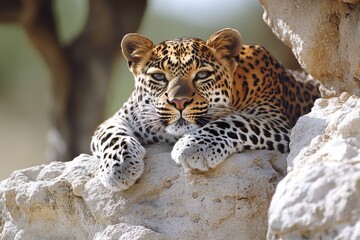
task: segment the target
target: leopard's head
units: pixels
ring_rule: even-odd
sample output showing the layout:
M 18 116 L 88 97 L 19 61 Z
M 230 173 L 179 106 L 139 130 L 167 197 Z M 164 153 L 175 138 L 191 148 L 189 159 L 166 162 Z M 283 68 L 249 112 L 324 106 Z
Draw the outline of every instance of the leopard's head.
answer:
M 196 38 L 181 38 L 170 41 L 165 41 L 155 45 L 148 39 L 138 34 L 133 33 L 125 35 L 121 44 L 123 53 L 128 62 L 131 71 L 135 77 L 136 85 L 135 93 L 139 104 L 140 114 L 148 115 L 154 126 L 160 126 L 165 127 L 166 131 L 173 135 L 180 136 L 204 125 L 211 120 L 217 119 L 228 114 L 231 110 L 231 88 L 233 76 L 238 63 L 239 56 L 242 46 L 242 38 L 238 31 L 231 29 L 223 29 L 213 34 L 206 42 Z

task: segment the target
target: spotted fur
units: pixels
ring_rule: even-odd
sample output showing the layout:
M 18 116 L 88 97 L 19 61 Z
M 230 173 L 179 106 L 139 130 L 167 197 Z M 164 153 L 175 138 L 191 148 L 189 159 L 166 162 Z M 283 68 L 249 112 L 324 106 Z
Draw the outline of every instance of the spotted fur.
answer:
M 180 38 L 155 45 L 148 39 L 138 34 L 127 34 L 122 41 L 123 53 L 135 78 L 135 89 L 129 99 L 115 115 L 100 125 L 93 137 L 91 145 L 92 152 L 100 161 L 99 167 L 100 177 L 105 186 L 113 190 L 124 190 L 133 185 L 143 172 L 145 151 L 144 145 L 157 142 L 175 143 L 171 155 L 174 160 L 186 168 L 204 171 L 217 166 L 233 153 L 249 149 L 259 149 L 276 150 L 283 153 L 288 151 L 289 137 L 291 129 L 300 116 L 310 111 L 315 99 L 319 97 L 319 83 L 309 76 L 287 70 L 263 47 L 255 45 L 242 45 L 241 35 L 235 29 L 224 29 L 215 33 L 206 41 L 194 38 Z

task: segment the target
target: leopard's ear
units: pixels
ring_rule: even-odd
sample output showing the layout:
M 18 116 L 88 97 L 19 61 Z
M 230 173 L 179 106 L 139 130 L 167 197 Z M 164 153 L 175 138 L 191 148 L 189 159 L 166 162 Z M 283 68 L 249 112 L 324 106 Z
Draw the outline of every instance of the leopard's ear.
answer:
M 136 33 L 131 33 L 124 36 L 121 43 L 122 52 L 124 56 L 127 60 L 129 64 L 129 67 L 132 68 L 136 66 L 139 62 L 145 58 L 147 58 L 150 54 L 154 45 L 152 41 L 141 35 Z
M 210 47 L 214 49 L 221 57 L 229 59 L 235 57 L 237 57 L 240 53 L 242 46 L 242 38 L 240 34 L 237 30 L 229 28 L 225 28 L 216 32 L 207 40 L 206 44 Z

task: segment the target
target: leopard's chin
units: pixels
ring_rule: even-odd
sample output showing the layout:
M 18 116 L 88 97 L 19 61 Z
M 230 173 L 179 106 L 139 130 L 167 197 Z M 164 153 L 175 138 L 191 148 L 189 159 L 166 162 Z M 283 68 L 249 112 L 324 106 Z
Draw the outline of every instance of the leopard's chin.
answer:
M 191 123 L 187 121 L 182 118 L 179 119 L 179 120 L 169 125 L 165 128 L 166 132 L 174 136 L 180 137 L 195 130 L 199 128 L 200 127 L 196 124 Z

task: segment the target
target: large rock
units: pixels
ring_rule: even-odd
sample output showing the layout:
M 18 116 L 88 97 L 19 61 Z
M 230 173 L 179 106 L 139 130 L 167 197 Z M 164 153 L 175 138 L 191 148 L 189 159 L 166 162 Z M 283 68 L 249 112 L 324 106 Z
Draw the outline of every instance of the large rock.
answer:
M 268 239 L 360 239 L 360 98 L 344 93 L 338 98 L 317 100 L 311 113 L 300 118 L 298 122 L 292 131 L 291 140 L 291 152 L 287 159 L 290 172 L 278 185 L 269 210 L 269 228 Z
M 65 163 L 57 162 L 14 172 L 10 178 L 0 183 L 0 239 L 151 239 L 264 239 L 267 231 L 267 219 L 268 207 L 276 185 L 286 171 L 286 156 L 275 152 L 257 151 L 235 154 L 217 168 L 207 173 L 187 173 L 170 158 L 171 147 L 156 145 L 148 148 L 145 171 L 137 184 L 126 191 L 117 193 L 112 192 L 103 187 L 95 175 L 97 162 L 92 156 L 81 155 L 71 162 Z
M 360 239 L 360 99 L 354 95 L 360 95 L 360 0 L 355 0 L 260 0 L 265 11 L 264 20 L 278 37 L 290 47 L 303 68 L 312 75 L 320 80 L 325 87 L 322 92 L 326 98 L 333 96 L 339 97 L 328 99 L 318 99 L 311 113 L 301 118 L 292 131 L 291 142 L 291 151 L 288 157 L 288 175 L 279 184 L 271 204 L 269 212 L 269 226 L 268 239 Z
M 275 35 L 290 47 L 303 68 L 309 73 L 322 82 L 326 88 L 332 91 L 324 91 L 325 94 L 340 95 L 344 90 L 352 94 L 360 95 L 360 33 L 359 29 L 360 19 L 360 0 L 305 0 L 301 1 L 297 0 L 260 0 L 265 11 L 264 16 L 265 21 L 273 31 Z

